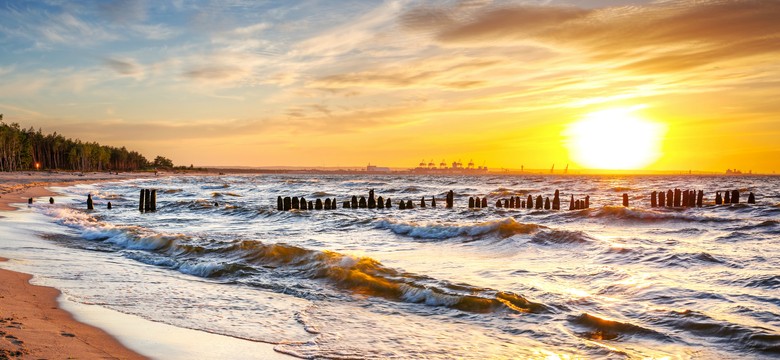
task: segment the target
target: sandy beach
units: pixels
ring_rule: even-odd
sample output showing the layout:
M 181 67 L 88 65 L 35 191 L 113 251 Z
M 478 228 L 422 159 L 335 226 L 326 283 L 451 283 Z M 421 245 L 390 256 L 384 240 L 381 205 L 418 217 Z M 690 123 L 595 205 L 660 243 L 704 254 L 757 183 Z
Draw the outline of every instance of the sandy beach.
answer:
M 0 321 L 0 358 L 22 357 L 55 359 L 60 358 L 95 359 L 144 359 L 146 358 L 126 348 L 103 330 L 75 321 L 70 313 L 60 309 L 57 299 L 60 293 L 57 289 L 32 285 L 29 282 L 31 275 L 0 269 L 0 313 L 2 317 Z M 7 260 L 0 258 L 1 262 Z
M 123 359 L 144 359 L 145 357 L 125 347 L 103 330 L 74 320 L 71 314 L 60 308 L 57 299 L 60 295 L 60 291 L 50 287 L 35 286 L 29 283 L 31 275 L 0 269 L 0 331 L 0 358 L 24 357 L 37 358 L 100 358 Z M 0 211 L 12 211 L 17 209 L 9 204 L 16 203 L 25 203 L 27 199 L 58 195 L 47 188 L 49 187 L 144 177 L 153 175 L 138 173 L 127 173 L 123 174 L 99 173 L 16 172 L 0 174 Z M 4 257 L 0 261 L 8 261 Z

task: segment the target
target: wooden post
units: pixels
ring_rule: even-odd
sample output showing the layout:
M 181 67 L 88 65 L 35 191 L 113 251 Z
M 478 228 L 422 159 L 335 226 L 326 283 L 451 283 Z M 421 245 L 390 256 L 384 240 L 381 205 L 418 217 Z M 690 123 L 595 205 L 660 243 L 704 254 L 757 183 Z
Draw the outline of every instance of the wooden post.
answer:
M 535 208 L 538 209 L 542 209 L 543 207 L 543 199 L 541 195 L 538 195 L 536 199 L 536 204 Z
M 495 207 L 498 208 L 503 208 L 501 199 L 500 199 L 496 201 Z
M 298 197 L 292 197 L 292 209 L 300 209 L 300 201 Z
M 529 194 L 526 201 L 527 209 L 533 209 L 533 199 L 531 195 Z
M 696 201 L 697 207 L 702 207 L 703 205 L 703 200 L 704 192 L 701 190 L 699 190 L 697 194 L 697 203 Z
M 155 212 L 156 210 L 157 194 L 156 189 L 152 189 L 151 192 L 151 211 Z
M 333 210 L 337 209 L 337 201 L 335 197 L 331 200 L 331 209 Z
M 482 200 L 482 208 L 487 208 L 488 206 L 488 201 L 486 197 L 483 197 Z
M 738 190 L 733 190 L 731 196 L 731 203 L 738 204 L 740 201 L 740 194 Z
M 359 200 L 359 208 L 367 208 L 367 202 L 365 197 L 361 196 Z
M 374 191 L 372 188 L 369 192 L 368 204 L 368 208 L 372 209 L 376 208 L 376 203 Z
M 411 200 L 407 200 L 406 205 L 406 209 L 413 209 L 414 207 L 414 206 Z
M 323 201 L 322 203 L 321 199 L 317 198 L 315 204 L 314 209 L 317 210 L 322 210 L 323 208 Z M 329 205 L 329 201 L 328 200 L 327 204 L 328 202 L 328 206 Z
M 435 209 L 436 205 L 436 201 L 435 196 L 436 195 L 432 196 L 431 205 L 431 207 L 434 207 Z
M 623 205 L 624 207 L 628 207 L 629 205 L 629 200 L 627 192 L 622 195 L 623 201 Z
M 511 200 L 509 199 L 504 199 L 503 202 L 503 207 L 506 208 L 514 208 L 514 198 L 511 198 Z
M 556 189 L 554 195 L 554 197 L 552 203 L 552 209 L 555 210 L 560 210 L 560 203 L 559 190 Z
M 390 198 L 388 198 L 385 203 L 385 208 L 389 209 L 392 208 L 392 203 Z
M 314 208 L 314 206 L 313 201 L 308 201 L 308 210 L 313 210 Z
M 425 199 L 423 195 L 420 202 L 420 207 L 423 208 L 427 207 L 426 206 Z
M 54 204 L 55 201 L 54 201 L 53 197 L 50 197 L 49 202 L 50 204 Z
M 480 197 L 476 197 L 474 202 L 475 204 L 474 208 L 481 208 L 481 202 L 482 204 Z
M 544 209 L 546 210 L 550 210 L 551 208 L 551 203 L 549 197 L 546 197 L 544 204 Z
M 660 207 L 664 207 L 665 205 L 665 192 L 661 191 L 659 192 L 658 193 L 658 203 Z
M 383 209 L 385 204 L 384 205 L 384 200 L 382 196 L 379 196 L 377 199 L 377 208 L 382 209 Z
M 354 194 L 351 199 L 351 208 L 353 209 L 357 209 L 359 205 L 358 204 L 358 200 L 356 196 Z
M 327 197 L 324 203 L 324 209 L 326 210 L 330 210 L 331 208 L 331 200 L 328 198 Z
M 87 203 L 87 209 L 90 210 L 94 210 L 93 201 L 91 194 L 88 194 Z M 32 202 L 31 200 L 30 203 Z
M 112 209 L 112 203 L 109 201 L 107 204 L 107 209 L 110 210 Z
M 28 205 L 33 204 L 33 199 L 32 197 L 28 199 Z
M 286 197 L 282 200 L 284 200 L 284 211 L 288 211 L 292 209 L 292 204 L 291 197 Z
M 474 199 L 473 197 L 469 197 L 468 207 L 470 208 L 474 208 Z
M 689 197 L 689 192 L 688 190 L 684 190 L 682 194 L 682 206 L 684 207 L 688 207 Z
M 753 192 L 750 192 L 748 198 L 748 204 L 754 204 L 756 203 L 755 196 Z
M 342 205 L 343 208 L 347 209 L 351 208 L 351 202 L 349 201 L 344 201 Z
M 446 202 L 446 208 L 453 208 L 454 200 L 454 192 L 451 190 L 450 190 L 447 195 Z
M 278 196 L 277 199 L 277 210 L 279 211 L 283 211 L 284 209 L 283 200 L 281 196 Z
M 657 207 L 656 196 L 657 196 L 657 192 L 655 191 L 654 190 L 651 194 L 651 207 Z
M 730 193 L 731 192 L 727 190 L 725 191 L 724 192 L 724 204 L 728 204 L 731 203 Z
M 405 202 L 402 199 L 399 203 L 399 209 L 401 210 L 405 210 L 406 208 Z
M 680 189 L 676 188 L 675 190 L 674 188 L 673 199 L 673 206 L 676 207 L 680 207 L 681 203 L 681 196 L 682 194 Z
M 575 204 L 573 195 L 571 195 L 569 210 L 572 211 L 570 210 L 575 210 Z
M 581 200 L 575 200 L 575 210 L 579 210 L 582 209 L 582 205 Z
M 145 203 L 145 192 L 142 188 L 140 191 L 139 206 L 139 211 L 144 211 L 145 206 L 144 201 Z
M 145 189 L 144 191 L 145 201 L 144 210 L 147 211 L 151 211 L 151 193 L 150 189 Z
M 584 208 L 587 209 L 589 208 L 589 199 L 590 199 L 589 195 L 586 195 L 584 204 Z
M 666 196 L 666 206 L 668 207 L 672 207 L 673 205 L 673 199 L 674 195 L 672 190 L 671 189 L 667 191 Z

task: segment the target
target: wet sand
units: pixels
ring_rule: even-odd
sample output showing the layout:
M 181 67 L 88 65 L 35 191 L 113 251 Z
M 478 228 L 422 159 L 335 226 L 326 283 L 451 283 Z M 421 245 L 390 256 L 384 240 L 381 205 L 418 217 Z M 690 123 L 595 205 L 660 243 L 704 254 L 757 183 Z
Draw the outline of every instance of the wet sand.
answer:
M 54 288 L 30 285 L 31 275 L 0 269 L 0 358 L 11 358 L 16 357 L 41 359 L 73 358 L 82 359 L 144 359 L 146 358 L 126 348 L 114 338 L 102 330 L 76 321 L 68 312 L 59 308 L 57 299 L 61 292 Z M 0 261 L 6 261 L 1 257 Z

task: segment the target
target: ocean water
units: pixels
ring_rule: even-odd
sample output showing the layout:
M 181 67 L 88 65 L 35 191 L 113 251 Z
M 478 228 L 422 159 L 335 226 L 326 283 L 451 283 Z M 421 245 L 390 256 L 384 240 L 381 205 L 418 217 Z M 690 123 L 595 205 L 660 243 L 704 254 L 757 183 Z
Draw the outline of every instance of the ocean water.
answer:
M 277 351 L 303 358 L 361 359 L 366 358 L 563 358 L 780 358 L 780 177 L 616 176 L 372 176 L 319 174 L 158 178 L 62 188 L 67 195 L 54 205 L 36 202 L 30 223 L 47 245 L 21 249 L 48 261 L 42 277 L 53 279 L 69 298 L 172 325 L 274 344 Z M 676 188 L 705 190 L 704 208 L 650 208 L 649 192 Z M 551 198 L 555 189 L 561 190 L 562 211 L 494 208 L 496 199 L 532 194 Z M 277 196 L 302 196 L 309 200 L 337 198 L 338 210 L 277 211 Z M 343 209 L 341 203 L 354 195 L 367 197 L 369 189 L 393 202 L 393 209 Z M 157 188 L 158 212 L 138 212 L 139 189 Z M 741 190 L 741 205 L 714 206 L 715 190 Z M 567 211 L 571 194 L 578 199 L 590 194 L 590 209 Z M 468 209 L 468 196 L 488 197 L 488 209 Z M 419 208 L 420 197 L 436 197 L 438 207 Z M 449 190 L 455 191 L 455 208 L 444 209 L 444 199 Z M 97 211 L 84 211 L 86 194 L 93 194 Z M 398 210 L 398 200 L 413 200 L 416 209 Z M 621 194 L 630 194 L 630 208 L 621 207 Z M 756 194 L 757 205 L 746 205 L 748 191 Z M 114 210 L 104 209 L 109 200 Z

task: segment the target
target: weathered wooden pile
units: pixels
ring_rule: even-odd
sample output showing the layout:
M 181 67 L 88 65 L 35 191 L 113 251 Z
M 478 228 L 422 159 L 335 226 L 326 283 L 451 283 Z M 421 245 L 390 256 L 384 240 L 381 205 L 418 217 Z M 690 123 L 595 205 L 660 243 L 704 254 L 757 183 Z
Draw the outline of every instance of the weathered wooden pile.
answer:
M 157 207 L 157 198 L 156 189 L 141 189 L 140 192 L 139 207 L 139 211 L 144 212 L 155 212 Z
M 319 198 L 314 201 L 308 201 L 303 197 L 286 197 L 278 196 L 277 201 L 277 210 L 281 211 L 298 210 L 328 210 L 337 209 L 337 199 L 326 198 L 324 202 Z M 374 190 L 370 190 L 367 198 L 363 196 L 358 197 L 354 194 L 349 201 L 342 201 L 342 208 L 349 209 L 379 209 L 392 208 L 393 204 L 390 198 L 385 199 L 381 196 L 375 197 Z M 424 208 L 428 206 L 433 207 L 437 207 L 436 199 L 432 196 L 430 202 L 423 196 L 418 203 L 419 207 Z M 397 207 L 402 210 L 415 208 L 415 203 L 411 200 L 400 200 Z M 454 194 L 451 190 L 447 195 L 445 200 L 447 208 L 452 208 L 454 200 Z
M 681 190 L 677 188 L 673 190 L 661 191 L 652 191 L 650 198 L 651 207 L 702 207 L 704 203 L 704 192 L 701 190 Z M 715 205 L 729 204 L 736 204 L 740 202 L 740 194 L 738 190 L 732 190 L 730 191 L 724 191 L 724 196 L 722 196 L 720 191 L 716 191 Z M 751 191 L 748 198 L 748 204 L 755 204 L 755 196 Z M 627 194 L 624 194 L 624 205 L 628 207 L 626 198 Z

